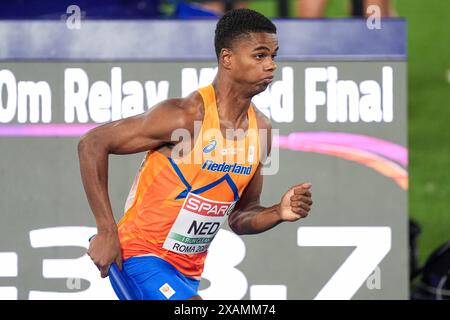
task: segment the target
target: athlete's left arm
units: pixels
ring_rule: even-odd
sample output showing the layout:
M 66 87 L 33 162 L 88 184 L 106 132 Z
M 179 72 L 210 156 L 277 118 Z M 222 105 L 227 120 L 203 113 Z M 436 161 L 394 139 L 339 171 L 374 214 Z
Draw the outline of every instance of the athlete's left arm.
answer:
M 272 228 L 280 223 L 284 221 L 296 221 L 307 216 L 310 210 L 312 204 L 310 188 L 311 188 L 311 183 L 304 183 L 293 186 L 282 196 L 280 202 L 269 207 L 264 207 L 260 205 L 260 197 L 263 185 L 262 164 L 260 163 L 254 175 L 244 191 L 234 210 L 228 219 L 230 228 L 237 234 L 253 234 L 260 233 Z M 271 148 L 271 127 L 269 122 L 266 127 L 268 145 L 267 148 L 269 155 Z

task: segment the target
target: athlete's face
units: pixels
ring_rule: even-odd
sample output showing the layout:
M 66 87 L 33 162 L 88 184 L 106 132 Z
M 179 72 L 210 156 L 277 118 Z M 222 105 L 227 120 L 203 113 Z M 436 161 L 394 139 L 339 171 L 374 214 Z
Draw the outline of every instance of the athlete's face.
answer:
M 264 91 L 273 80 L 273 74 L 277 66 L 274 61 L 278 50 L 278 42 L 276 34 L 268 33 L 251 33 L 235 41 L 231 49 L 230 62 L 230 68 L 231 74 L 234 80 L 249 89 L 252 94 L 257 94 Z

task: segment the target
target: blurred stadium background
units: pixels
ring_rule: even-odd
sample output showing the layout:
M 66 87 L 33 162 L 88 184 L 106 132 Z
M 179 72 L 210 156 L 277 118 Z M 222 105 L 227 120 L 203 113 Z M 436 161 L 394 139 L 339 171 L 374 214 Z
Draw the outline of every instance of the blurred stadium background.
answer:
M 409 209 L 410 217 L 418 222 L 422 229 L 418 242 L 420 263 L 424 263 L 427 257 L 439 246 L 450 239 L 450 130 L 448 122 L 450 118 L 450 35 L 448 25 L 450 18 L 450 1 L 442 0 L 397 0 L 393 2 L 399 17 L 407 18 L 408 33 L 408 118 L 409 180 Z M 328 17 L 348 17 L 347 10 L 348 1 L 331 0 L 326 12 Z M 259 1 L 254 1 L 251 6 L 269 11 L 274 9 L 268 3 L 264 4 Z M 291 1 L 291 13 L 295 12 L 295 1 Z

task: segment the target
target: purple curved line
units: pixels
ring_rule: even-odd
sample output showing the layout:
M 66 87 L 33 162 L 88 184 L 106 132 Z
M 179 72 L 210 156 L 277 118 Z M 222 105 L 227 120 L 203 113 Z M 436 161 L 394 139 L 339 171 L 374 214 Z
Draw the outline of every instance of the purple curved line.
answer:
M 84 134 L 98 125 L 99 124 L 23 124 L 21 125 L 0 125 L 0 136 L 18 137 L 31 136 L 45 137 L 62 136 L 80 136 Z
M 373 152 L 388 159 L 395 161 L 405 167 L 408 165 L 408 152 L 406 147 L 384 140 L 363 135 L 338 132 L 295 132 L 285 136 L 279 136 L 277 141 L 276 137 L 273 142 L 275 146 L 297 144 L 304 144 L 313 145 L 325 143 L 330 145 L 343 146 L 351 148 Z

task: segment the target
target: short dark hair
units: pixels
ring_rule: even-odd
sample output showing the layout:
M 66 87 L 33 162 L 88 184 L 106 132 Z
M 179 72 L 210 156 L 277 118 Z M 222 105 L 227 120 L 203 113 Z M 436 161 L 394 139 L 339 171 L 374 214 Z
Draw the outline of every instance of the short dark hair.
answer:
M 230 48 L 233 41 L 242 36 L 254 32 L 276 33 L 276 26 L 266 17 L 262 14 L 253 10 L 247 9 L 234 9 L 226 13 L 218 22 L 216 26 L 214 43 L 217 58 L 219 58 L 222 48 Z

